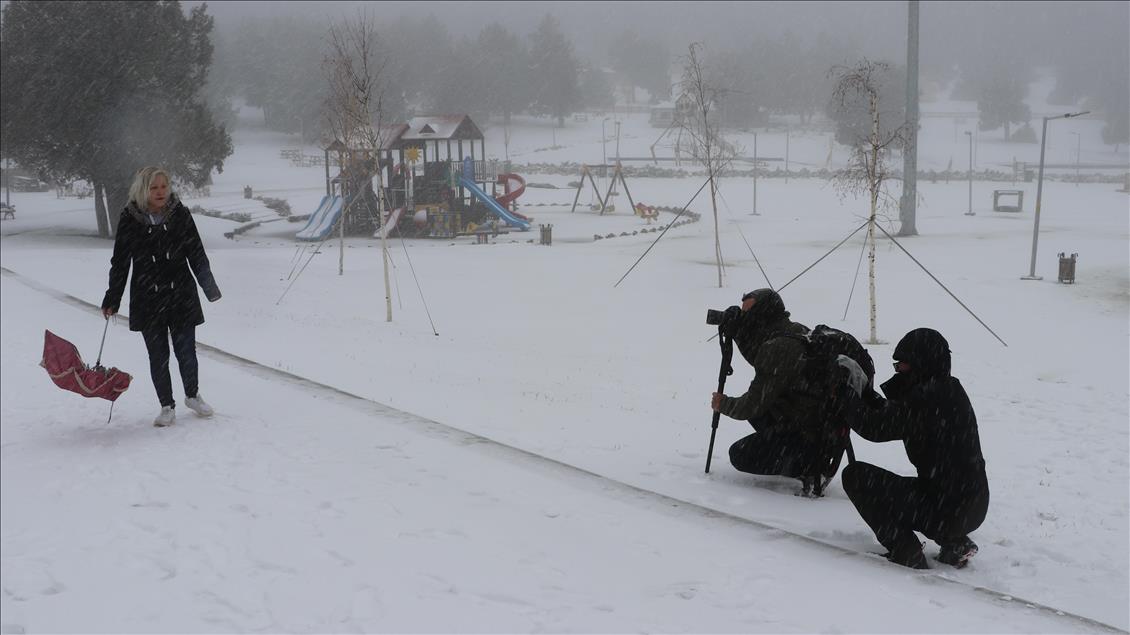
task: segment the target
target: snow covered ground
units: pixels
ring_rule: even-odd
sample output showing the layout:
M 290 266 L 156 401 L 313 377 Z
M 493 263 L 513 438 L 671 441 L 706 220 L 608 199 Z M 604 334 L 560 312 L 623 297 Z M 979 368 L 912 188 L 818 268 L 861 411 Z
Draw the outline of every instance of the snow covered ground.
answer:
M 880 550 L 835 481 L 822 501 L 793 497 L 793 481 L 737 474 L 726 462 L 726 447 L 749 431 L 744 422 L 722 421 L 711 475 L 702 474 L 719 356 L 704 311 L 736 303 L 743 292 L 766 285 L 747 243 L 778 288 L 861 224 L 865 202 L 841 199 L 823 179 L 762 179 L 754 217 L 750 179 L 723 179 L 720 205 L 726 280 L 718 289 L 708 197 L 690 205 L 704 220 L 672 229 L 617 288 L 613 286 L 658 235 L 652 232 L 593 242 L 592 236 L 647 229 L 620 198 L 616 214 L 569 213 L 571 175 L 526 176 L 563 189 L 527 189 L 522 212 L 554 225 L 554 246 L 536 245 L 536 230 L 475 246 L 473 239 L 393 241 L 394 321 L 386 324 L 378 241 L 348 238 L 340 277 L 338 241 L 327 242 L 295 280 L 312 249 L 292 241 L 299 224 L 274 221 L 230 241 L 231 220 L 197 217 L 224 299 L 205 306 L 200 390 L 220 414 L 200 421 L 182 408 L 176 426 L 161 431 L 149 425 L 157 410 L 141 339 L 118 319 L 108 333 L 104 360 L 136 375 L 106 426 L 107 405 L 58 391 L 37 366 L 44 327 L 74 341 L 90 361 L 97 353 L 103 322 L 96 312 L 59 294 L 97 305 L 105 289 L 110 243 L 95 238 L 90 201 L 12 193 L 18 216 L 1 224 L 0 488 L 3 632 L 690 631 L 713 632 L 1066 632 L 1103 630 L 1102 625 L 1023 606 L 1018 597 L 1125 630 L 1130 627 L 1130 394 L 1130 212 L 1118 185 L 1045 182 L 1036 282 L 1019 280 L 1029 268 L 1035 183 L 1023 183 L 1026 211 L 994 214 L 988 204 L 1001 183 L 974 182 L 974 216 L 966 216 L 966 182 L 920 183 L 919 236 L 900 241 L 1009 345 L 1005 348 L 896 247 L 882 239 L 878 257 L 879 336 L 890 344 L 869 347 L 885 380 L 893 343 L 912 327 L 937 327 L 952 343 L 955 367 L 977 410 L 992 492 L 988 519 L 974 536 L 982 551 L 968 569 L 914 573 L 856 553 Z M 308 214 L 324 194 L 323 169 L 294 167 L 277 153 L 295 141 L 245 122 L 210 198 L 186 202 L 236 212 L 244 184 Z M 859 234 L 782 293 L 795 319 L 868 335 L 865 275 L 844 315 L 862 244 Z M 601 161 L 601 120 L 592 118 L 553 133 L 546 122 L 518 120 L 509 151 L 514 162 Z M 922 168 L 964 167 L 966 141 L 949 119 L 925 119 Z M 1097 144 L 1098 120 L 1058 122 L 1048 161 L 1074 159 L 1072 125 L 1084 131 L 1084 158 L 1126 164 L 1126 155 Z M 629 180 L 636 201 L 681 207 L 703 183 L 693 177 Z M 621 116 L 621 154 L 640 156 L 658 135 L 642 115 Z M 901 444 L 871 444 L 855 439 L 858 458 L 910 474 Z M 826 135 L 795 133 L 792 160 L 822 167 L 829 148 Z M 1038 160 L 1038 145 L 982 143 L 978 162 Z M 1056 283 L 1056 253 L 1079 253 L 1076 285 Z M 752 373 L 738 360 L 727 392 L 741 393 Z M 501 127 L 488 128 L 487 154 L 502 157 Z M 764 155 L 775 136 L 765 132 L 758 140 Z

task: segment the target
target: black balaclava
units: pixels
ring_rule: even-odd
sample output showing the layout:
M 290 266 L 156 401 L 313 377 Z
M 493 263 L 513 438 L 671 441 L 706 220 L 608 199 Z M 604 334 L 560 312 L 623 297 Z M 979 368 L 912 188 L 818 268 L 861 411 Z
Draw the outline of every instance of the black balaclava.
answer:
M 778 293 L 771 289 L 766 288 L 749 292 L 743 296 L 743 302 L 753 297 L 755 301 L 749 311 L 743 313 L 740 328 L 735 340 L 743 357 L 752 365 L 761 345 L 776 333 L 788 329 L 781 324 L 787 324 L 790 314 L 785 308 L 783 301 Z
M 918 379 L 925 379 L 935 377 L 949 377 L 951 369 L 951 355 L 948 343 L 940 333 L 932 329 L 926 328 L 918 328 L 909 332 L 900 340 L 895 349 L 893 355 L 894 360 L 908 363 L 911 367 L 910 375 Z

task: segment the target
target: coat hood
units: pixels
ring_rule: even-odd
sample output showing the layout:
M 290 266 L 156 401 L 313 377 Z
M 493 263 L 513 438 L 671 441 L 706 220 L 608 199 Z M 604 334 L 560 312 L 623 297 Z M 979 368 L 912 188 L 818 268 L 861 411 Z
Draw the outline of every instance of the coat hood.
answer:
M 892 356 L 894 360 L 906 362 L 911 365 L 911 375 L 923 379 L 935 377 L 946 377 L 950 375 L 951 367 L 951 354 L 948 343 L 940 333 L 932 329 L 926 328 L 918 328 L 907 333 L 898 343 Z
M 786 309 L 781 297 L 774 289 L 765 288 L 752 291 L 743 295 L 743 302 L 748 299 L 754 299 L 754 304 L 746 314 L 745 319 L 752 325 L 759 325 L 770 324 L 790 317 L 790 313 Z

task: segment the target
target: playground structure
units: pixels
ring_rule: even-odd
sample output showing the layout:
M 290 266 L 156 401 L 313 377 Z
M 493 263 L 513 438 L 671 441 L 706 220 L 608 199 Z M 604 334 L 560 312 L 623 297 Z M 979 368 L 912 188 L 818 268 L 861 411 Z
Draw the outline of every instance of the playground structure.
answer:
M 303 241 L 322 241 L 341 223 L 343 234 L 354 235 L 368 233 L 379 226 L 379 208 L 377 196 L 372 186 L 372 179 L 376 172 L 376 161 L 371 150 L 346 144 L 338 139 L 325 148 L 326 194 L 301 230 L 296 235 L 296 239 Z M 331 178 L 330 171 L 331 161 L 340 167 L 339 173 Z
M 384 126 L 379 130 L 380 147 L 374 152 L 349 146 L 337 140 L 326 149 L 326 196 L 297 236 L 298 240 L 321 240 L 328 236 L 344 212 L 344 231 L 351 235 L 390 236 L 394 230 L 398 235 L 443 238 L 472 234 L 485 225 L 497 230 L 501 223 L 510 229 L 529 230 L 531 219 L 512 209 L 515 200 L 525 192 L 525 181 L 521 176 L 509 172 L 505 163 L 486 159 L 484 136 L 468 115 L 418 116 L 406 123 Z M 330 178 L 331 152 L 336 153 L 341 170 L 337 177 Z M 373 188 L 374 176 L 382 186 L 380 196 Z M 385 209 L 383 225 L 380 209 Z
M 656 207 L 644 205 L 642 202 L 634 205 L 635 214 L 645 220 L 649 224 L 658 219 L 659 210 Z
M 586 177 L 592 187 L 595 198 L 599 203 L 598 207 L 595 203 L 591 206 L 593 210 L 598 210 L 601 215 L 614 212 L 615 208 L 610 199 L 616 195 L 615 190 L 617 183 L 622 186 L 631 206 L 634 211 L 638 210 L 638 206 L 634 203 L 622 170 L 621 162 L 617 161 L 616 165 L 605 165 L 589 166 L 582 163 L 581 170 L 581 177 L 578 183 L 576 194 L 570 212 L 574 213 L 583 190 Z M 589 167 L 595 167 L 605 170 L 613 167 L 613 173 L 607 190 L 603 198 L 594 177 L 591 172 Z

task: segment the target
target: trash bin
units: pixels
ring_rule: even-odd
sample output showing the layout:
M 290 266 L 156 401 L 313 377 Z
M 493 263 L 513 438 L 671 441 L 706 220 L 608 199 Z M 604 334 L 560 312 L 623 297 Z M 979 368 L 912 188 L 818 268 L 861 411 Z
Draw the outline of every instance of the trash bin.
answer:
M 1071 284 L 1075 282 L 1075 275 L 1076 263 L 1078 254 L 1074 253 L 1068 258 L 1064 252 L 1058 253 L 1059 261 L 1058 279 L 1060 283 Z
M 243 190 L 243 194 L 245 199 L 253 199 L 253 192 L 251 186 L 246 186 Z
M 545 224 L 543 225 L 539 225 L 540 231 L 540 244 L 549 246 L 552 242 L 552 224 Z

